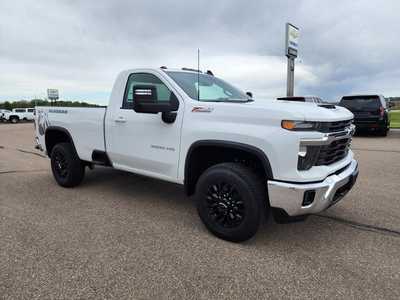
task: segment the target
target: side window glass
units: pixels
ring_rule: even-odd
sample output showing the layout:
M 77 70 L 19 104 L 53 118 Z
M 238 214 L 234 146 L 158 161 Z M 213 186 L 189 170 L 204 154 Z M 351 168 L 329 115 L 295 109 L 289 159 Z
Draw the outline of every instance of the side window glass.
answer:
M 168 88 L 159 78 L 152 74 L 144 73 L 134 73 L 129 76 L 127 82 L 126 89 L 123 101 L 123 105 L 122 108 L 129 109 L 133 109 L 133 92 L 134 86 L 139 85 L 152 85 L 156 87 L 157 93 L 157 101 L 161 102 L 164 101 L 170 101 L 171 97 L 171 92 Z

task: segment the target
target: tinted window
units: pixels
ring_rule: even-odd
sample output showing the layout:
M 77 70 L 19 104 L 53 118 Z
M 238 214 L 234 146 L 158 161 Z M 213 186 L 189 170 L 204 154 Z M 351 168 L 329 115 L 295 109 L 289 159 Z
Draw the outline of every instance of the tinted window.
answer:
M 170 71 L 166 73 L 184 90 L 184 91 L 189 97 L 195 100 L 206 101 L 246 101 L 250 98 L 246 94 L 234 87 L 220 79 L 211 75 L 206 74 L 202 74 L 187 72 L 182 72 Z
M 379 108 L 381 106 L 379 97 L 375 96 L 361 96 L 359 97 L 343 97 L 339 105 L 347 108 L 350 110 L 366 110 L 364 109 L 371 110 L 375 110 Z
M 34 109 L 28 109 L 28 112 L 34 112 Z
M 129 76 L 126 88 L 123 104 L 123 108 L 133 108 L 133 90 L 136 85 L 152 85 L 156 87 L 157 93 L 157 101 L 170 101 L 171 96 L 171 92 L 165 84 L 158 78 L 155 75 L 146 73 L 134 73 Z
M 23 113 L 27 111 L 24 109 L 15 109 L 15 112 L 19 113 Z

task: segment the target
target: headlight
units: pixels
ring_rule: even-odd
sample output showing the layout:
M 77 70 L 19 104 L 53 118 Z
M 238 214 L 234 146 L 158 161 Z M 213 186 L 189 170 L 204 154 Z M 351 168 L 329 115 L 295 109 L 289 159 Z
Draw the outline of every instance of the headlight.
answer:
M 307 121 L 299 121 L 287 120 L 283 120 L 281 123 L 281 127 L 288 130 L 295 131 L 316 131 L 321 128 L 321 123 L 317 122 Z

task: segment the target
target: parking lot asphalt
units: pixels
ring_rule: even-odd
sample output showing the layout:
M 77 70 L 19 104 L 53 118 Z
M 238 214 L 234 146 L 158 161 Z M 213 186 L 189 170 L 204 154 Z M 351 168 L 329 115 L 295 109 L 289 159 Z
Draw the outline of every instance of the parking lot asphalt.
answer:
M 308 218 L 305 222 L 279 225 L 270 220 L 262 225 L 256 237 L 242 244 L 235 244 L 218 239 L 207 232 L 197 215 L 192 199 L 186 197 L 180 186 L 101 167 L 88 172 L 82 185 L 72 189 L 60 188 L 53 179 L 49 167 L 49 160 L 33 149 L 34 137 L 32 124 L 0 125 L 0 299 L 210 299 L 321 298 L 400 299 L 400 131 L 392 131 L 387 138 L 368 136 L 355 137 L 352 146 L 360 165 L 360 175 L 356 185 L 346 198 L 323 213 Z

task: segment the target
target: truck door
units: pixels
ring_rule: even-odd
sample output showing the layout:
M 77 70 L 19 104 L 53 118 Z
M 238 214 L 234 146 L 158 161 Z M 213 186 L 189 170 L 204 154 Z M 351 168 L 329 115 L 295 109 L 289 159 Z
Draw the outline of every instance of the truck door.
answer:
M 118 106 L 115 104 L 107 114 L 106 123 L 106 140 L 107 152 L 115 168 L 121 169 L 141 174 L 160 178 L 166 180 L 177 182 L 177 177 L 180 146 L 180 140 L 183 112 L 183 102 L 177 93 L 172 91 L 172 87 L 161 79 L 156 74 L 148 73 L 131 73 L 128 78 L 123 98 Z M 176 119 L 173 123 L 164 123 L 161 117 L 161 113 L 156 114 L 148 113 L 138 113 L 133 110 L 133 87 L 142 85 L 152 85 L 156 87 L 157 93 L 157 101 L 170 101 L 173 92 L 179 101 L 179 108 Z

